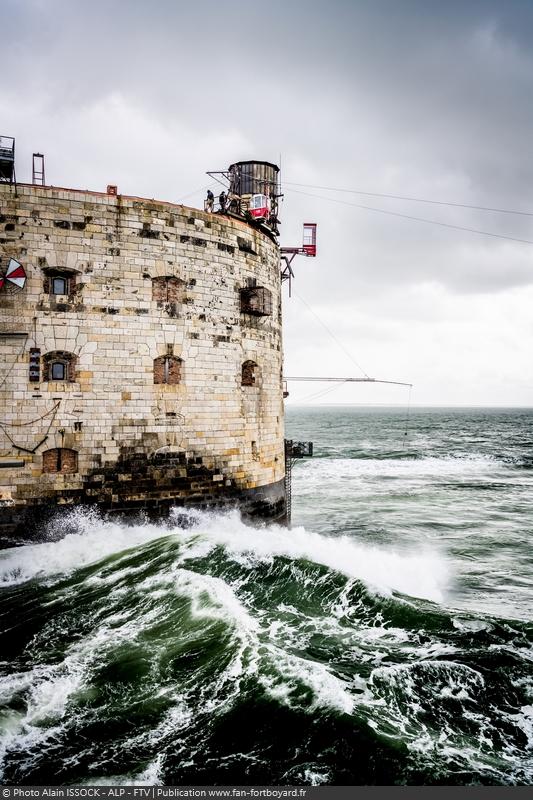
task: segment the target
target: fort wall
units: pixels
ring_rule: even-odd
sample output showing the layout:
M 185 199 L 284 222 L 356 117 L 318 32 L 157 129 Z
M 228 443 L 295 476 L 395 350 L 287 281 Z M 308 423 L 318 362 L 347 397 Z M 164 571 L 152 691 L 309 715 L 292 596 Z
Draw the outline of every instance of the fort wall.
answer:
M 0 293 L 0 463 L 0 514 L 4 532 L 20 531 L 36 514 L 62 506 L 97 503 L 104 508 L 157 512 L 171 505 L 212 506 L 235 502 L 249 512 L 280 518 L 285 513 L 280 270 L 278 246 L 269 235 L 243 221 L 165 202 L 45 187 L 0 185 L 0 269 L 13 257 L 23 265 L 28 278 L 23 290 L 6 283 Z

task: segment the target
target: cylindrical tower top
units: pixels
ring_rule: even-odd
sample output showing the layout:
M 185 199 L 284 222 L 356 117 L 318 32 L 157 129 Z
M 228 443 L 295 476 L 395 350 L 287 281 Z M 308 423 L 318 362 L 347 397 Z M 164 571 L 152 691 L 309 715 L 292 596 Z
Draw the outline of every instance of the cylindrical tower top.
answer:
M 279 194 L 278 189 L 279 177 L 279 167 L 273 163 L 260 161 L 242 161 L 231 164 L 228 170 L 230 181 L 229 192 L 239 197 L 257 195 L 265 195 L 268 197 L 273 197 Z

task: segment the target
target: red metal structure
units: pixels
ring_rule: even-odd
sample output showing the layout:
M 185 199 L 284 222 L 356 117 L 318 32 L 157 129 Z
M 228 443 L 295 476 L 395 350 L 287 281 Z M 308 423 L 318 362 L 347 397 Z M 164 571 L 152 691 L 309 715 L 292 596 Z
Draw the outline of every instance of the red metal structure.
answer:
M 303 223 L 303 249 L 306 255 L 312 257 L 316 256 L 316 233 L 317 223 Z
M 256 219 L 269 219 L 271 211 L 271 205 L 270 198 L 263 194 L 256 194 L 251 197 L 250 202 L 249 209 L 248 209 L 251 216 Z
M 303 223 L 303 242 L 301 247 L 280 247 L 281 259 L 285 262 L 285 266 L 282 270 L 281 275 L 282 282 L 288 279 L 289 283 L 289 296 L 291 296 L 291 282 L 294 275 L 291 264 L 296 255 L 304 255 L 308 257 L 316 257 L 316 235 L 317 223 Z

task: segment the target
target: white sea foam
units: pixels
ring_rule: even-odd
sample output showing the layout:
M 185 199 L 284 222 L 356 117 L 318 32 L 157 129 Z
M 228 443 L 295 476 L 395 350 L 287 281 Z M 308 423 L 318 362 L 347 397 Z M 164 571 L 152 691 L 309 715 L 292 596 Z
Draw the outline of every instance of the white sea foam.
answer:
M 271 697 L 291 707 L 299 707 L 309 711 L 322 706 L 332 708 L 344 713 L 351 714 L 353 710 L 355 702 L 344 682 L 335 676 L 322 664 L 290 654 L 283 650 L 269 645 L 268 649 L 273 667 L 268 671 L 262 670 L 259 681 Z M 302 685 L 312 691 L 311 701 L 306 691 L 302 691 Z
M 255 529 L 243 525 L 237 514 L 223 516 L 203 515 L 198 529 L 178 532 L 184 539 L 183 555 L 168 570 L 141 581 L 136 587 L 139 597 L 148 596 L 153 588 L 165 584 L 167 589 L 190 599 L 190 611 L 194 617 L 223 620 L 234 630 L 234 645 L 232 657 L 221 672 L 206 685 L 196 688 L 202 695 L 201 705 L 205 712 L 218 713 L 239 695 L 239 680 L 244 674 L 259 673 L 265 689 L 273 696 L 291 706 L 300 702 L 310 710 L 319 706 L 328 706 L 350 714 L 354 701 L 345 683 L 333 675 L 326 666 L 285 652 L 272 644 L 261 644 L 259 637 L 259 624 L 238 598 L 233 588 L 220 578 L 197 573 L 184 567 L 196 551 L 198 535 L 203 542 L 202 551 L 222 544 L 231 555 L 251 557 L 254 563 L 284 551 L 283 538 L 291 535 L 287 529 L 275 528 Z M 133 642 L 149 624 L 158 621 L 157 609 L 144 607 L 141 601 L 130 618 L 129 613 L 107 614 L 96 620 L 93 632 L 69 648 L 69 657 L 81 665 L 90 665 L 95 653 L 105 660 L 107 650 L 122 641 Z M 53 692 L 40 684 L 32 687 L 32 692 L 42 696 L 39 706 L 44 717 L 51 711 L 61 715 L 72 692 L 77 687 L 69 684 L 65 676 L 64 682 L 57 680 Z M 171 711 L 163 725 L 166 730 L 180 728 L 180 720 L 190 717 L 182 690 L 174 697 L 177 716 Z M 109 554 L 110 534 L 116 531 L 116 525 L 105 523 L 103 532 Z M 301 541 L 298 546 L 287 551 L 306 558 Z M 46 547 L 56 546 L 61 554 L 65 553 L 65 544 L 57 542 Z M 94 557 L 95 535 L 92 531 L 88 536 Z M 123 545 L 123 531 L 119 531 L 116 543 L 119 548 Z M 70 554 L 62 563 L 63 568 L 71 568 Z M 81 535 L 75 543 L 76 553 L 80 552 Z M 60 561 L 57 557 L 50 562 L 56 570 Z M 119 591 L 112 583 L 109 588 L 112 593 Z M 300 539 L 306 533 L 299 530 Z
M 51 666 L 37 666 L 26 673 L 18 673 L 0 678 L 0 702 L 7 704 L 12 698 L 23 693 L 25 698 L 26 711 L 19 716 L 20 729 L 30 726 L 37 725 L 44 720 L 59 720 L 64 716 L 68 700 L 81 685 L 83 680 L 83 674 L 82 666 L 77 658 L 67 657 L 64 662 Z
M 219 704 L 218 696 L 222 688 L 233 685 L 229 695 L 233 696 L 238 693 L 238 686 L 235 682 L 245 673 L 249 674 L 257 671 L 258 653 L 259 646 L 257 636 L 259 625 L 239 600 L 231 587 L 221 579 L 192 572 L 181 568 L 176 571 L 176 590 L 191 599 L 191 615 L 198 617 L 207 617 L 211 619 L 221 619 L 230 624 L 233 629 L 237 643 L 231 660 L 222 674 L 218 678 L 215 686 L 210 687 L 210 694 L 218 697 L 213 703 L 213 709 Z M 208 709 L 212 703 L 212 698 L 205 700 L 205 708 Z
M 470 631 L 475 632 L 486 631 L 490 632 L 492 630 L 492 626 L 489 622 L 484 620 L 457 617 L 452 619 L 452 623 L 454 627 L 461 631 Z
M 528 749 L 533 750 L 533 705 L 528 705 L 526 706 L 522 706 L 519 714 L 515 718 L 517 726 L 523 731 L 527 738 L 527 745 Z
M 305 783 L 312 786 L 317 786 L 322 785 L 327 783 L 330 778 L 330 775 L 328 771 L 323 769 L 323 770 L 307 768 L 303 772 L 303 778 Z
M 442 690 L 442 696 L 452 696 L 456 691 L 478 690 L 484 686 L 485 682 L 481 673 L 466 665 L 452 661 L 434 661 L 428 660 L 417 662 L 413 664 L 398 664 L 377 668 L 371 673 L 370 684 L 374 683 L 377 679 L 378 683 L 394 687 L 399 687 L 404 694 L 412 696 L 415 692 L 415 686 L 422 676 L 427 676 L 428 686 L 430 676 L 435 698 Z
M 63 726 L 68 700 L 82 685 L 83 677 L 81 665 L 75 658 L 69 657 L 61 664 L 50 666 L 38 666 L 25 673 L 18 673 L 0 678 L 0 701 L 7 704 L 13 698 L 23 692 L 25 699 L 25 709 L 4 718 L 0 727 L 0 780 L 2 777 L 6 753 L 11 750 L 28 751 L 41 746 L 59 733 Z
M 56 541 L 49 541 L 6 550 L 0 552 L 0 586 L 16 584 L 35 578 L 44 578 L 56 575 L 67 574 L 78 568 L 94 563 L 106 557 L 143 544 L 169 533 L 169 531 L 150 524 L 129 526 L 113 521 L 104 522 L 95 515 L 80 512 L 75 515 L 77 533 L 70 533 Z
M 294 559 L 304 559 L 333 569 L 349 577 L 361 580 L 383 593 L 389 594 L 393 591 L 438 602 L 442 601 L 448 580 L 448 569 L 444 558 L 438 553 L 429 551 L 407 554 L 384 548 L 372 547 L 360 544 L 348 536 L 332 537 L 306 530 L 302 527 L 286 528 L 274 525 L 259 529 L 254 529 L 244 525 L 235 514 L 213 516 L 205 515 L 201 525 L 202 537 L 216 545 L 222 545 L 227 553 L 241 560 L 245 558 L 250 565 L 254 562 L 270 562 L 274 556 L 283 556 Z
M 197 523 L 194 528 L 184 530 L 171 523 L 165 528 L 149 524 L 127 526 L 113 521 L 104 521 L 79 515 L 79 533 L 69 534 L 64 539 L 3 551 L 0 555 L 0 585 L 17 584 L 33 578 L 44 578 L 71 573 L 75 569 L 166 535 L 176 535 L 187 548 L 184 557 L 190 560 L 205 555 L 216 546 L 222 546 L 230 556 L 245 566 L 251 566 L 255 563 L 270 563 L 274 557 L 284 556 L 293 559 L 304 559 L 333 569 L 351 578 L 361 580 L 380 592 L 388 595 L 393 591 L 438 602 L 442 602 L 448 580 L 446 560 L 437 552 L 398 553 L 391 549 L 366 546 L 347 536 L 331 537 L 297 527 L 290 530 L 276 525 L 259 528 L 247 526 L 241 520 L 238 513 L 214 514 L 198 512 L 195 516 Z
M 371 484 L 373 492 L 380 494 L 388 494 L 391 490 L 390 480 L 406 488 L 451 481 L 458 483 L 485 480 L 496 477 L 499 481 L 513 483 L 515 476 L 509 465 L 489 455 L 473 454 L 465 457 L 438 457 L 434 456 L 422 458 L 360 459 L 348 458 L 318 459 L 307 462 L 295 474 L 293 480 L 300 496 L 317 491 L 321 493 L 326 489 L 333 492 L 333 496 L 338 496 L 340 491 L 344 494 L 355 491 L 359 493 L 369 490 L 367 485 Z
M 200 574 L 181 568 L 175 572 L 176 587 L 180 593 L 185 593 L 191 600 L 191 613 L 195 616 L 208 616 L 213 619 L 218 617 L 236 624 L 239 629 L 248 634 L 255 633 L 258 627 L 257 622 L 253 619 L 244 606 L 238 599 L 233 589 L 221 579 L 212 576 Z M 208 596 L 208 604 L 204 601 Z
M 182 729 L 189 724 L 193 713 L 187 703 L 186 692 L 200 693 L 200 699 L 196 698 L 196 707 L 201 707 L 205 712 L 218 713 L 238 696 L 240 676 L 257 669 L 259 647 L 256 632 L 256 623 L 239 601 L 231 587 L 220 579 L 191 572 L 173 564 L 168 572 L 143 581 L 136 588 L 139 601 L 132 610 L 107 614 L 105 608 L 94 617 L 92 631 L 70 645 L 62 662 L 52 666 L 37 667 L 25 673 L 17 673 L 0 679 L 0 702 L 7 705 L 17 696 L 23 696 L 25 708 L 19 713 L 4 717 L 0 730 L 2 737 L 0 749 L 0 775 L 6 753 L 41 748 L 50 738 L 59 734 L 69 722 L 67 712 L 69 701 L 75 693 L 91 687 L 93 668 L 108 659 L 111 652 L 123 643 L 133 645 L 145 630 L 166 617 L 165 604 L 146 604 L 142 596 L 149 597 L 151 582 L 165 583 L 168 589 L 190 600 L 190 610 L 195 617 L 224 620 L 233 630 L 233 644 L 231 656 L 221 671 L 208 682 L 199 686 L 192 673 L 190 687 L 177 686 L 169 692 L 173 705 L 161 726 L 168 733 Z M 153 784 L 158 782 L 160 761 L 156 760 L 137 776 L 109 778 L 110 783 Z M 112 597 L 120 590 L 111 585 Z
M 141 771 L 133 776 L 129 775 L 120 775 L 97 777 L 91 777 L 90 781 L 80 782 L 81 786 L 87 785 L 106 786 L 158 786 L 162 785 L 161 773 L 163 758 L 161 753 Z
M 203 708 L 217 714 L 238 696 L 240 679 L 244 674 L 259 673 L 264 687 L 270 695 L 291 706 L 302 703 L 306 708 L 331 707 L 345 713 L 352 713 L 355 701 L 349 686 L 323 665 L 287 653 L 273 645 L 260 645 L 258 623 L 237 596 L 234 588 L 219 578 L 194 572 L 193 562 L 221 546 L 227 555 L 247 567 L 270 562 L 280 556 L 322 564 L 347 576 L 352 580 L 359 579 L 386 593 L 393 590 L 440 600 L 446 577 L 445 563 L 435 554 L 399 554 L 389 550 L 365 547 L 346 537 L 332 538 L 298 528 L 291 530 L 277 526 L 254 528 L 244 525 L 237 513 L 211 514 L 199 512 L 191 515 L 197 525 L 184 531 L 171 523 L 165 529 L 152 525 L 125 526 L 115 522 L 80 518 L 79 534 L 70 534 L 61 540 L 8 551 L 1 563 L 4 582 L 20 582 L 31 577 L 47 578 L 70 573 L 77 568 L 166 535 L 179 537 L 181 547 L 170 567 L 139 581 L 135 588 L 140 597 L 149 598 L 154 591 L 174 591 L 190 599 L 193 616 L 224 619 L 234 630 L 234 652 L 225 669 L 201 690 Z M 106 650 L 121 641 L 135 641 L 139 633 L 158 618 L 158 610 L 144 605 L 141 598 L 132 617 L 129 612 L 104 616 L 96 624 L 93 632 L 71 648 L 69 655 L 80 665 L 90 664 L 95 652 L 105 658 Z M 82 673 L 79 669 L 75 674 L 58 674 L 53 680 L 32 682 L 31 693 L 35 698 L 26 710 L 27 735 L 18 727 L 16 747 L 27 747 L 29 738 L 41 737 L 35 726 L 39 719 L 48 716 L 61 720 L 69 698 L 79 685 Z M 174 707 L 162 724 L 162 729 L 178 731 L 191 712 L 186 697 L 179 691 L 174 700 Z M 118 562 L 108 577 L 92 576 L 88 583 L 105 582 L 113 596 L 122 591 L 116 582 L 125 575 L 124 570 Z M 376 629 L 375 637 L 398 638 L 397 632 Z M 340 617 L 349 614 L 348 595 L 341 600 Z M 132 782 L 143 782 L 140 774 Z M 335 614 L 331 621 L 339 625 Z

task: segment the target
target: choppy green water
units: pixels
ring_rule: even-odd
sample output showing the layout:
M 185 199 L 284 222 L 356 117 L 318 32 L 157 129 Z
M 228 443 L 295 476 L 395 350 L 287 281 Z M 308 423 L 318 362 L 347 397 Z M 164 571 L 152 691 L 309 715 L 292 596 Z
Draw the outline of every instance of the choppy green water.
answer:
M 4 783 L 132 782 L 205 784 L 286 783 L 532 783 L 533 717 L 531 531 L 533 524 L 533 411 L 420 411 L 413 414 L 405 437 L 405 415 L 394 410 L 288 409 L 287 434 L 296 439 L 314 439 L 316 457 L 294 467 L 293 529 L 246 527 L 235 514 L 190 514 L 191 527 L 140 525 L 130 528 L 77 513 L 66 538 L 0 553 L 0 760 Z

